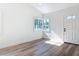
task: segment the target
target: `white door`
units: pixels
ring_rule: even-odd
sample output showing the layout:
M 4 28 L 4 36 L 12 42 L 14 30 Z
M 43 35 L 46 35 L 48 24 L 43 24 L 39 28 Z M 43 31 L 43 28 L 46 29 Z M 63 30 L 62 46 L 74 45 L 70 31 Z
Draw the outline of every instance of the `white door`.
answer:
M 63 30 L 64 28 L 64 42 L 74 43 L 73 42 L 73 20 L 71 19 L 64 19 L 64 23 L 63 21 L 64 25 L 63 28 L 64 26 Z
M 64 26 L 64 36 L 63 34 L 64 38 L 64 42 L 74 43 L 75 44 L 79 44 L 79 19 L 75 18 L 77 19 L 64 19 L 64 23 L 63 21 L 64 25 L 63 28 Z

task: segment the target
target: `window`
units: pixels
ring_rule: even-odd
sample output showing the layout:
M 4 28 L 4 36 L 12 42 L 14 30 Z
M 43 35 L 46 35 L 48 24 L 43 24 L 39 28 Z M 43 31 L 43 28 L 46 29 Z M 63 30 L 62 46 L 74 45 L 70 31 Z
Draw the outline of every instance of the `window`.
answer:
M 36 20 L 35 18 L 34 25 L 34 30 L 39 31 L 49 31 L 49 19 L 47 19 L 37 18 Z
M 35 20 L 34 25 L 34 29 L 38 31 L 38 30 L 42 30 L 42 19 L 38 18 L 36 19 Z
M 44 19 L 43 22 L 43 31 L 49 31 L 49 19 Z

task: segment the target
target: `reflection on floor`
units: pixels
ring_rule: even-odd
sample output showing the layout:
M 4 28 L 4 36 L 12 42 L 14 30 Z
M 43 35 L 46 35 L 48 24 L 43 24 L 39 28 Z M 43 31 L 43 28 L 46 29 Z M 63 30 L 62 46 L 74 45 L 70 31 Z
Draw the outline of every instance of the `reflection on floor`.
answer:
M 79 46 L 77 45 L 65 43 L 60 46 L 55 45 L 46 43 L 47 40 L 48 42 L 48 39 L 39 39 L 34 41 L 33 41 L 25 43 L 24 43 L 14 46 L 1 49 L 0 50 L 0 55 L 7 56 L 68 56 L 71 55 L 69 56 L 75 55 L 79 55 Z

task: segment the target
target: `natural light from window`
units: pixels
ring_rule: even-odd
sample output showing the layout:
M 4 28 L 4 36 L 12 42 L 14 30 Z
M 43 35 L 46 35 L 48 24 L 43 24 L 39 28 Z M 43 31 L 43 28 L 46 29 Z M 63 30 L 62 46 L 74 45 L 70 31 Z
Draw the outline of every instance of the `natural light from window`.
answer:
M 60 46 L 65 42 L 62 41 L 64 40 L 60 38 L 55 32 L 51 31 L 50 33 L 45 33 L 49 39 L 49 40 L 45 42 L 45 43 L 53 45 Z

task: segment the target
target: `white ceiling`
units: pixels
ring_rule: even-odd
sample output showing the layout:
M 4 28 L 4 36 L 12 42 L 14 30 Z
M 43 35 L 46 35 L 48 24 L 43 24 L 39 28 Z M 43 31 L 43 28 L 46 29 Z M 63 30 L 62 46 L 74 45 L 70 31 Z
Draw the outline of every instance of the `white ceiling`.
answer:
M 55 12 L 56 11 L 66 8 L 71 7 L 77 5 L 79 5 L 78 3 L 32 3 L 29 5 L 31 5 L 38 10 L 43 13 Z

